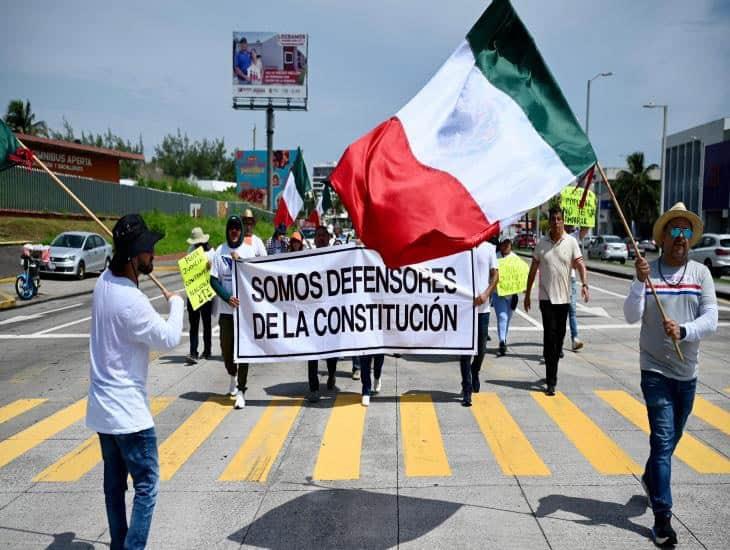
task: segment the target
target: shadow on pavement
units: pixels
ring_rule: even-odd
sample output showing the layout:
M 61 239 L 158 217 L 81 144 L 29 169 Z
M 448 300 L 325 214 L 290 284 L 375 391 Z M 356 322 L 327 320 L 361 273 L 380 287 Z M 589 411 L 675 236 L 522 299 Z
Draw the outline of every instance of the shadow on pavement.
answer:
M 390 548 L 402 543 L 417 539 L 440 525 L 455 513 L 463 504 L 438 500 L 417 498 L 352 489 L 328 489 L 310 491 L 267 512 L 250 524 L 229 535 L 229 540 L 246 545 L 279 550 L 305 547 L 314 548 L 367 548 L 371 549 Z M 397 514 L 398 508 L 419 519 L 409 523 L 408 531 L 398 533 Z
M 54 540 L 45 550 L 90 550 L 96 547 L 92 544 L 76 540 L 76 536 L 74 532 L 63 532 L 65 533 L 53 534 Z
M 411 362 L 434 363 L 458 362 L 460 355 L 421 355 L 405 354 L 401 355 L 400 359 Z
M 535 513 L 537 518 L 548 517 L 557 512 L 562 511 L 581 516 L 586 519 L 579 519 L 551 518 L 587 526 L 608 525 L 635 533 L 646 538 L 651 538 L 651 531 L 648 527 L 634 523 L 630 518 L 638 517 L 644 514 L 647 508 L 647 498 L 643 495 L 634 495 L 624 504 L 601 501 L 593 499 L 567 496 L 554 494 L 539 499 L 539 506 Z
M 483 380 L 484 384 L 490 384 L 498 386 L 506 387 L 528 391 L 544 391 L 545 378 L 534 381 L 491 380 Z

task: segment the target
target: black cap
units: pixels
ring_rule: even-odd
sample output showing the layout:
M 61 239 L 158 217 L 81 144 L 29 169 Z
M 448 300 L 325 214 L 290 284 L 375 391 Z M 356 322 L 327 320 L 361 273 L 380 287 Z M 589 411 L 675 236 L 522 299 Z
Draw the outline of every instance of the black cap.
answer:
M 286 235 L 287 229 L 286 225 L 284 223 L 280 223 L 275 229 L 275 234 L 280 235 Z
M 127 261 L 143 252 L 153 253 L 156 242 L 163 238 L 164 235 L 149 230 L 142 217 L 138 214 L 128 214 L 119 219 L 112 230 L 115 250 L 115 253 L 121 255 Z

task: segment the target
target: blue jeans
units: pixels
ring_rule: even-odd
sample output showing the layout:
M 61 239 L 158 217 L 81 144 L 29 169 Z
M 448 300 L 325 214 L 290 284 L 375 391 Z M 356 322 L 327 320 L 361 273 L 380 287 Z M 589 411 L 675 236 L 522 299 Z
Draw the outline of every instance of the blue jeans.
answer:
M 365 355 L 360 357 L 361 378 L 362 386 L 362 395 L 370 395 L 372 387 L 371 374 L 371 364 L 374 364 L 374 375 L 375 379 L 380 379 L 384 360 L 384 354 L 377 354 L 373 355 Z
M 495 295 L 493 298 L 493 304 L 497 317 L 498 339 L 506 344 L 509 326 L 513 312 L 511 306 L 512 296 L 505 296 L 503 297 Z
M 667 515 L 671 513 L 672 501 L 670 484 L 671 480 L 671 457 L 682 435 L 685 424 L 693 406 L 696 387 L 696 379 L 688 381 L 678 381 L 654 372 L 641 370 L 641 387 L 646 404 L 650 427 L 650 455 L 646 463 L 645 474 L 650 495 L 652 508 L 655 515 Z
M 465 393 L 471 393 L 475 386 L 478 390 L 479 384 L 478 376 L 485 354 L 486 342 L 489 320 L 489 311 L 484 313 L 479 313 L 477 321 L 478 325 L 477 330 L 477 353 L 474 357 L 466 355 L 460 357 L 460 365 L 462 380 L 462 388 Z
M 147 541 L 159 486 L 159 469 L 156 436 L 154 427 L 139 432 L 117 435 L 99 433 L 102 455 L 104 463 L 104 490 L 107 516 L 111 535 L 111 550 L 143 549 Z M 132 478 L 135 492 L 130 525 L 127 524 L 125 497 L 128 473 Z
M 571 337 L 573 340 L 578 337 L 578 328 L 576 312 L 576 304 L 578 296 L 578 286 L 577 281 L 575 277 L 571 277 L 571 293 L 569 315 L 569 322 Z

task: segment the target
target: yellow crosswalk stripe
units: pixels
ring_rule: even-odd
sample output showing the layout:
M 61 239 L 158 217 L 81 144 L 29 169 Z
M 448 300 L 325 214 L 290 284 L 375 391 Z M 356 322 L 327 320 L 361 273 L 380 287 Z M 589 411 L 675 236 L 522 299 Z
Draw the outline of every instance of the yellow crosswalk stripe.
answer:
M 0 424 L 5 422 L 28 411 L 29 410 L 47 401 L 47 399 L 20 399 L 0 408 Z
M 451 472 L 442 439 L 438 420 L 432 399 L 429 394 L 408 394 L 400 396 L 400 410 L 405 468 L 406 475 L 410 477 L 427 476 L 450 476 Z
M 56 462 L 34 477 L 33 482 L 73 482 L 78 480 L 95 467 L 102 459 L 101 450 L 96 433 L 86 440 Z M 151 414 L 156 415 L 166 409 L 175 398 L 169 397 L 158 397 L 151 400 Z
M 6 440 L 0 442 L 0 468 L 6 465 L 15 459 L 83 418 L 86 410 L 86 398 L 85 398 L 57 412 Z
M 286 440 L 288 434 L 303 405 L 303 398 L 281 398 L 272 400 L 244 443 L 219 478 L 220 481 L 238 481 L 265 482 Z
M 361 405 L 361 394 L 342 393 L 337 396 L 324 434 L 313 475 L 314 480 L 345 480 L 358 479 L 360 475 L 360 465 L 365 419 L 367 408 Z
M 696 396 L 693 409 L 693 414 L 712 426 L 718 429 L 727 435 L 730 435 L 730 413 L 700 396 Z
M 700 474 L 723 474 L 730 473 L 730 460 L 701 442 L 691 435 L 685 432 L 675 451 L 674 455 Z M 650 429 L 645 406 L 640 402 L 625 392 L 620 390 L 603 391 L 596 390 L 596 394 L 633 424 L 648 434 Z
M 532 396 L 560 428 L 568 438 L 598 472 L 608 475 L 617 475 L 634 473 L 639 474 L 644 470 L 635 462 L 586 415 L 562 393 L 558 392 L 552 397 L 539 393 L 533 392 Z
M 160 479 L 164 481 L 170 480 L 180 468 L 209 436 L 233 408 L 232 403 L 229 397 L 214 396 L 202 403 L 190 417 L 159 446 Z
M 473 402 L 472 411 L 504 475 L 547 476 L 551 473 L 549 469 L 540 458 L 518 425 L 508 411 L 496 393 L 481 393 L 473 395 Z

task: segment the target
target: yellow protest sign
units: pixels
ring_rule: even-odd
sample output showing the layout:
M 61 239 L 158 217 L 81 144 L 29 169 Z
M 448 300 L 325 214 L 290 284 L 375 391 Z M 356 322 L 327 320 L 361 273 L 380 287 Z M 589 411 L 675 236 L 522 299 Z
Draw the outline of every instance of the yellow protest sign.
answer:
M 565 188 L 561 193 L 561 203 L 564 213 L 564 221 L 565 225 L 585 227 L 595 227 L 596 205 L 596 194 L 589 190 L 584 208 L 580 209 L 579 204 L 584 192 L 584 188 L 571 185 Z
M 182 258 L 178 262 L 186 293 L 193 309 L 196 310 L 215 296 L 215 292 L 210 285 L 210 277 L 208 269 L 208 259 L 202 248 L 198 247 L 193 252 Z
M 511 254 L 506 257 L 498 260 L 499 279 L 496 293 L 500 296 L 507 296 L 522 292 L 526 289 L 529 267 L 527 263 L 515 254 Z

